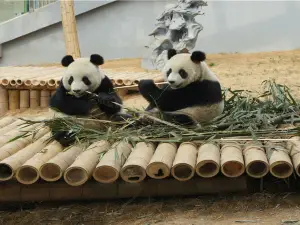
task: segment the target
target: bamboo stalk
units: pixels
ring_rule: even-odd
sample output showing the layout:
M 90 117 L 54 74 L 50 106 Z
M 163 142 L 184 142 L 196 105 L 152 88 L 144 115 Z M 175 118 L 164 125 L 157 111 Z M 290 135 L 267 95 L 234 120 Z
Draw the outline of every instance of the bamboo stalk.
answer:
M 44 180 L 50 182 L 56 181 L 60 179 L 65 171 L 75 160 L 78 155 L 82 153 L 84 146 L 82 145 L 76 145 L 74 146 L 73 146 L 69 149 L 65 151 L 59 153 L 53 158 L 41 166 L 39 173 L 40 177 Z
M 110 144 L 106 141 L 102 140 L 104 141 L 99 141 L 94 143 L 88 147 L 85 151 L 80 154 L 72 164 L 71 166 L 67 168 L 64 174 L 64 179 L 69 185 L 74 186 L 79 186 L 85 183 L 91 176 L 96 166 L 99 161 L 100 154 L 109 150 Z
M 197 154 L 197 145 L 191 142 L 184 142 L 182 143 L 181 143 L 177 151 L 177 153 L 175 157 L 171 171 L 173 177 L 178 180 L 181 181 L 186 181 L 190 179 L 194 176 Z
M 7 89 L 4 88 L 0 86 L 0 116 L 4 115 L 8 110 L 9 109 L 8 98 L 8 93 Z
M 20 90 L 20 109 L 24 109 L 29 108 L 30 104 L 30 94 L 29 90 Z
M 156 179 L 162 179 L 167 177 L 170 175 L 173 162 L 175 158 L 177 150 L 177 145 L 173 143 L 160 143 L 157 148 L 146 169 L 146 172 L 149 177 Z
M 19 109 L 20 103 L 20 95 L 19 90 L 8 90 L 9 104 L 9 110 L 14 110 Z
M 32 140 L 35 140 L 41 137 L 47 133 L 48 131 L 49 133 L 49 128 L 47 127 L 45 128 L 40 129 L 34 134 L 32 134 L 26 137 L 17 139 L 12 142 L 7 143 L 0 147 L 0 161 L 14 154 L 22 149 L 32 142 Z
M 237 177 L 243 174 L 245 169 L 243 157 L 242 150 L 238 142 L 237 142 L 231 141 L 233 142 L 228 142 L 222 146 L 221 151 L 221 170 L 224 175 L 228 177 Z
M 63 150 L 63 147 L 56 141 L 52 141 L 50 144 L 45 147 L 39 152 L 37 153 L 31 158 L 27 161 L 17 170 L 16 174 L 16 178 L 20 183 L 25 184 L 32 184 L 36 182 L 39 178 L 39 170 L 43 164 Z
M 290 158 L 289 156 L 290 152 L 291 151 L 286 148 L 285 143 L 281 142 L 266 142 L 265 145 L 267 157 L 269 161 L 270 167 L 270 173 L 274 176 L 278 178 L 282 178 L 283 179 L 288 177 L 292 175 L 293 171 L 293 166 Z
M 30 108 L 35 109 L 39 107 L 40 105 L 40 91 L 36 90 L 30 90 Z
M 300 144 L 300 140 L 299 136 L 297 136 L 290 138 L 290 139 L 286 144 L 286 146 L 290 153 L 294 167 L 295 170 L 297 175 L 300 176 Z
M 112 145 L 112 146 L 106 154 L 105 154 L 96 167 L 93 173 L 93 176 L 96 181 L 103 183 L 111 183 L 117 180 L 119 177 L 120 170 L 131 152 L 131 150 L 132 146 L 129 144 L 125 142 L 117 142 Z
M 79 58 L 80 56 L 80 51 L 78 38 L 76 24 L 76 20 L 74 12 L 74 1 L 72 0 L 63 0 L 65 1 L 60 1 L 61 13 L 63 29 L 65 41 L 66 51 L 67 55 L 71 55 L 75 58 Z
M 41 93 L 40 102 L 40 106 L 43 108 L 47 108 L 49 106 L 50 92 L 47 90 L 42 90 Z
M 220 167 L 220 146 L 214 143 L 207 143 L 202 145 L 198 148 L 198 153 L 196 165 L 196 172 L 199 176 L 207 178 L 213 177 L 219 173 Z
M 33 143 L 28 145 L 27 146 L 16 153 L 7 158 L 6 158 L 0 162 L 0 181 L 6 181 L 12 179 L 15 173 L 23 164 L 37 153 L 43 149 L 47 144 L 47 140 L 51 137 L 51 133 L 49 132 L 39 139 Z
M 269 166 L 266 154 L 261 142 L 248 141 L 249 142 L 246 142 L 244 150 L 243 148 L 244 160 L 245 158 L 246 171 L 249 176 L 256 178 L 261 178 L 265 176 L 269 171 Z
M 145 179 L 146 175 L 146 168 L 152 157 L 154 153 L 155 149 L 155 145 L 152 143 L 139 142 L 136 145 L 133 149 L 127 160 L 121 170 L 120 173 L 121 178 L 125 181 L 131 183 L 136 183 L 140 182 Z

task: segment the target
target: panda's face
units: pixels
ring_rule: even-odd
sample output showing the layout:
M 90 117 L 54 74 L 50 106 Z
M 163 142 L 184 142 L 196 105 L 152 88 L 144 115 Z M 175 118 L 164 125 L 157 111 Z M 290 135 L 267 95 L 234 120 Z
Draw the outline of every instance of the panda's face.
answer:
M 186 53 L 181 53 L 175 55 L 168 60 L 163 70 L 164 76 L 165 74 L 165 79 L 169 84 L 171 88 L 175 89 L 182 88 L 195 81 L 201 79 L 201 63 L 198 64 L 193 62 L 191 59 L 191 55 Z
M 98 68 L 98 66 L 91 63 L 89 59 L 81 58 L 79 58 L 69 64 L 66 70 L 62 80 L 64 88 L 76 97 L 80 97 L 87 93 L 86 92 L 86 91 L 93 92 L 100 86 L 102 80 L 105 76 L 103 72 Z

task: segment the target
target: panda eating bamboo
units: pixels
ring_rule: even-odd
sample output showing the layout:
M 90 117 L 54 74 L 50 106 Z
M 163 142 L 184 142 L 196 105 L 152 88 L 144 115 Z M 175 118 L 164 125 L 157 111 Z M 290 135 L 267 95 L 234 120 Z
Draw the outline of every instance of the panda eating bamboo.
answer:
M 163 115 L 165 120 L 169 120 L 184 125 L 198 124 L 204 122 L 208 122 L 214 118 L 222 114 L 224 107 L 224 101 L 222 95 L 220 82 L 214 73 L 210 69 L 206 63 L 206 56 L 204 52 L 196 51 L 191 54 L 187 53 L 176 53 L 176 50 L 170 49 L 168 52 L 168 60 L 163 70 L 164 75 L 168 84 L 161 88 L 157 87 L 153 81 L 154 80 L 141 80 L 139 83 L 139 91 L 144 98 L 149 102 L 149 106 L 145 110 L 156 114 L 160 111 Z

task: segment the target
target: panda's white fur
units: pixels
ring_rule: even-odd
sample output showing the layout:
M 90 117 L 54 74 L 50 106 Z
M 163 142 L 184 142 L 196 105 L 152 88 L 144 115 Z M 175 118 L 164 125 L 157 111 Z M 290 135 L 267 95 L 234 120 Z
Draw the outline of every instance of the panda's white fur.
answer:
M 105 75 L 103 71 L 97 66 L 91 63 L 89 58 L 78 58 L 66 68 L 66 70 L 62 80 L 63 84 L 63 85 L 67 91 L 71 92 L 74 96 L 79 97 L 83 95 L 86 91 L 93 92 L 100 86 L 102 81 L 105 77 Z M 89 80 L 91 84 L 90 85 L 86 85 L 82 80 L 85 75 Z M 73 81 L 71 85 L 69 84 L 69 80 L 72 76 L 73 77 Z M 80 92 L 74 92 L 74 90 L 80 90 Z
M 220 115 L 224 109 L 224 102 L 222 96 L 220 83 L 218 78 L 208 66 L 205 61 L 206 58 L 204 52 L 196 52 L 192 54 L 186 53 L 181 53 L 177 54 L 174 50 L 169 50 L 169 58 L 162 71 L 168 84 L 167 87 L 160 89 L 150 82 L 145 80 L 140 82 L 139 87 L 141 94 L 147 99 L 150 104 L 148 108 L 150 112 L 156 113 L 160 111 L 170 115 L 185 115 L 192 119 L 196 123 L 207 122 Z
M 174 56 L 169 60 L 167 62 L 164 67 L 162 71 L 164 75 L 164 79 L 169 83 L 170 87 L 175 89 L 178 88 L 182 88 L 193 82 L 198 81 L 206 80 L 215 81 L 219 81 L 215 74 L 210 70 L 205 61 L 200 62 L 199 64 L 194 63 L 190 58 L 190 54 L 186 53 L 181 53 Z M 188 73 L 188 78 L 184 79 L 180 76 L 179 71 L 182 69 Z M 169 75 L 167 74 L 169 69 L 172 69 L 172 71 Z M 170 83 L 173 81 L 175 83 Z

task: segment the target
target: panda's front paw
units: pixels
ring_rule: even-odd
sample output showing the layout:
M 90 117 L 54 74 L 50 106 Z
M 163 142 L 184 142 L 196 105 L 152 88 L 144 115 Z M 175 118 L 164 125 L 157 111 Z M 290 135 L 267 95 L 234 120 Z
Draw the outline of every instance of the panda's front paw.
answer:
M 55 133 L 53 136 L 54 140 L 55 140 L 60 143 L 63 147 L 67 147 L 73 144 L 74 143 L 76 139 L 75 138 L 75 133 L 72 131 L 62 131 Z
M 144 96 L 145 97 L 153 94 L 158 88 L 155 84 L 154 81 L 149 79 L 150 80 L 140 80 L 139 84 L 138 85 L 139 90 L 140 94 Z
M 116 99 L 114 98 L 115 97 L 105 93 L 100 93 L 98 96 L 98 104 L 100 105 L 104 105 L 111 108 L 115 106 L 116 106 L 114 102 L 116 102 Z

